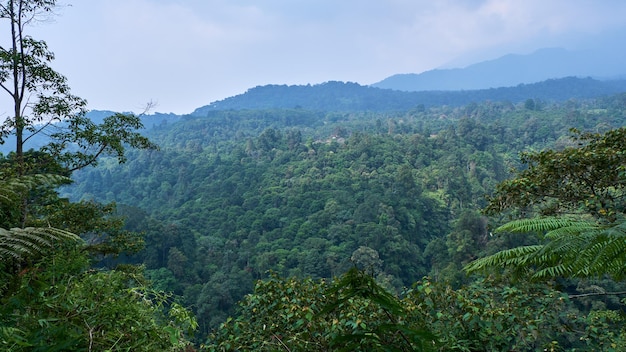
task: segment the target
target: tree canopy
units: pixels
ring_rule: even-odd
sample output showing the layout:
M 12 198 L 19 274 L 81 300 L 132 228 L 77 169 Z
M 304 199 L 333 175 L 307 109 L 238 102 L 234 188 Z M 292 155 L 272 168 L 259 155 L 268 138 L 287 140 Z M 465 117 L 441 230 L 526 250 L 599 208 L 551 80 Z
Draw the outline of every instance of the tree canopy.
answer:
M 499 227 L 495 233 L 519 232 L 524 233 L 533 232 L 538 234 L 540 240 L 538 244 L 510 249 L 477 260 L 464 267 L 469 272 L 510 266 L 516 273 L 529 273 L 533 278 L 564 277 L 599 277 L 610 275 L 617 279 L 624 278 L 626 266 L 626 252 L 624 188 L 626 184 L 625 170 L 626 160 L 625 156 L 626 128 L 619 128 L 602 133 L 580 133 L 576 131 L 575 145 L 558 150 L 549 149 L 538 153 L 525 153 L 521 159 L 529 166 L 513 178 L 497 185 L 495 196 L 490 198 L 486 210 L 491 213 L 515 208 L 552 216 L 517 220 Z
M 541 214 L 586 213 L 612 222 L 618 214 L 623 214 L 626 209 L 624 201 L 626 182 L 625 170 L 626 164 L 626 128 L 621 127 L 602 133 L 582 133 L 574 129 L 572 141 L 562 149 L 549 149 L 539 152 L 525 152 L 521 154 L 521 160 L 527 167 L 511 179 L 498 184 L 494 195 L 489 198 L 489 203 L 485 210 L 489 213 L 497 213 L 512 208 L 528 211 L 536 210 Z

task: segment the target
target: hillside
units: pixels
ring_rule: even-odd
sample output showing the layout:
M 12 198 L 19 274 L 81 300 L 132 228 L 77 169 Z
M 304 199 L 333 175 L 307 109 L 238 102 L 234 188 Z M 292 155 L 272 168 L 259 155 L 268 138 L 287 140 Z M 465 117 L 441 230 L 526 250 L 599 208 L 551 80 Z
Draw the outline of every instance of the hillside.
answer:
M 624 95 L 604 99 L 533 105 L 494 102 L 474 103 L 459 108 L 442 106 L 389 113 L 361 112 L 321 112 L 302 109 L 232 110 L 207 112 L 205 116 L 194 115 L 148 130 L 147 134 L 162 147 L 160 151 L 132 151 L 126 164 L 119 165 L 106 158 L 99 167 L 76 172 L 74 185 L 62 191 L 73 199 L 116 202 L 130 229 L 145 232 L 146 249 L 130 261 L 147 266 L 148 274 L 158 288 L 175 292 L 197 315 L 204 335 L 233 313 L 237 301 L 251 290 L 255 279 L 266 278 L 269 270 L 284 276 L 327 278 L 343 273 L 356 262 L 367 261 L 369 253 L 377 253 L 379 279 L 392 290 L 399 290 L 428 274 L 460 285 L 467 280 L 459 267 L 481 253 L 512 244 L 531 243 L 533 238 L 515 238 L 512 243 L 490 242 L 485 227 L 489 220 L 478 213 L 495 184 L 507 177 L 507 169 L 518 164 L 517 153 L 527 148 L 539 149 L 562 142 L 570 127 L 597 131 L 624 124 Z

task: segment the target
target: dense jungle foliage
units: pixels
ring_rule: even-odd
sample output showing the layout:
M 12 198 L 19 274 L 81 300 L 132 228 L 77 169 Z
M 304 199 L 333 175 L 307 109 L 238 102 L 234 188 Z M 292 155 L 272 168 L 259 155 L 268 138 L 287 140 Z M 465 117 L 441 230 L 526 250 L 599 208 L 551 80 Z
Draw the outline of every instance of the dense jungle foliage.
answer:
M 619 344 L 622 305 L 618 296 L 604 295 L 568 299 L 567 294 L 620 291 L 621 283 L 600 278 L 580 281 L 558 279 L 532 286 L 526 282 L 487 281 L 466 275 L 462 268 L 476 258 L 513 247 L 536 244 L 539 238 L 532 234 L 493 235 L 492 231 L 515 214 L 487 216 L 481 212 L 497 185 L 510 176 L 509 169 L 522 167 L 519 152 L 573 146 L 570 128 L 601 133 L 623 125 L 626 111 L 626 95 L 618 95 L 607 98 L 550 102 L 530 98 L 519 104 L 489 101 L 457 107 L 420 105 L 403 112 L 335 112 L 292 109 L 210 111 L 204 116 L 187 116 L 175 123 L 163 123 L 145 132 L 161 150 L 130 150 L 125 165 L 104 157 L 98 167 L 75 172 L 73 185 L 62 190 L 62 194 L 81 201 L 116 202 L 118 213 L 126 219 L 126 229 L 144 233 L 145 249 L 135 255 L 101 261 L 103 267 L 122 261 L 146 266 L 146 274 L 156 289 L 172 292 L 195 312 L 200 328 L 196 335 L 211 349 L 277 349 L 308 350 L 314 342 L 330 348 L 342 334 L 358 335 L 359 325 L 384 327 L 384 314 L 364 313 L 372 307 L 367 299 L 351 300 L 354 304 L 334 318 L 343 328 L 324 325 L 323 308 L 330 288 L 356 266 L 374 278 L 377 286 L 397 298 L 403 308 L 394 322 L 411 331 L 438 336 L 441 350 L 454 346 L 460 350 L 486 350 L 585 349 Z M 294 334 L 287 343 L 288 332 L 303 326 L 320 328 L 315 338 Z M 259 334 L 269 323 L 252 323 L 249 315 L 272 320 L 277 326 L 266 335 Z M 343 330 L 348 323 L 355 324 L 350 331 Z M 346 318 L 366 314 L 362 320 Z M 237 336 L 238 345 L 227 337 Z
M 605 82 L 574 78 L 475 92 L 398 93 L 339 82 L 304 87 L 268 86 L 201 108 L 186 117 L 158 114 L 148 116 L 86 111 L 87 101 L 72 94 L 66 78 L 51 67 L 54 56 L 45 42 L 30 36 L 31 25 L 49 20 L 57 5 L 56 0 L 8 0 L 0 2 L 0 23 L 8 40 L 0 46 L 0 87 L 11 110 L 0 125 L 0 144 L 9 145 L 0 155 L 0 349 L 8 351 L 384 351 L 583 351 L 623 351 L 626 347 L 624 307 L 626 264 L 626 144 L 626 94 L 597 98 L 623 89 L 624 81 Z

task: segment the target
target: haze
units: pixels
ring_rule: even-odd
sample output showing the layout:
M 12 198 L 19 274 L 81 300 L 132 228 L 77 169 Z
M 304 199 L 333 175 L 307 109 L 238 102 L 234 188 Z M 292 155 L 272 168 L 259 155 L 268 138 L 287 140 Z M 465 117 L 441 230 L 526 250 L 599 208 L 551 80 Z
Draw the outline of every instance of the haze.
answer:
M 528 53 L 543 47 L 559 47 L 574 50 L 600 45 L 617 49 L 626 27 L 626 1 L 546 0 L 443 0 L 439 1 L 275 0 L 260 1 L 242 0 L 76 0 L 61 8 L 53 23 L 41 23 L 33 35 L 46 41 L 56 55 L 55 68 L 68 77 L 74 93 L 89 100 L 89 109 L 104 109 L 120 111 L 140 111 L 149 100 L 158 103 L 154 111 L 184 114 L 208 103 L 241 93 L 254 86 L 269 84 L 313 84 L 333 80 L 372 84 L 396 73 L 418 73 L 438 67 L 458 67 L 512 53 Z

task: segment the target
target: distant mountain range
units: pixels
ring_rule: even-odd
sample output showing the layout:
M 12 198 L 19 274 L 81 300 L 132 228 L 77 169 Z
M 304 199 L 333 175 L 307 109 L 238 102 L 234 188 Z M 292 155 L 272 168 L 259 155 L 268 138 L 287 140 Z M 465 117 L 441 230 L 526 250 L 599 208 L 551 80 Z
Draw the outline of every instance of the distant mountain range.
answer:
M 485 61 L 462 68 L 444 69 L 436 69 L 417 74 L 411 73 L 394 75 L 371 85 L 373 87 L 406 91 L 449 90 L 472 90 L 515 86 L 519 84 L 526 84 L 564 77 L 590 77 L 603 80 L 608 79 L 623 78 L 626 73 L 626 58 L 621 54 L 611 51 L 587 50 L 573 51 L 557 48 L 545 48 L 527 55 L 510 54 L 494 60 Z

